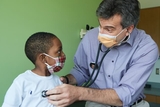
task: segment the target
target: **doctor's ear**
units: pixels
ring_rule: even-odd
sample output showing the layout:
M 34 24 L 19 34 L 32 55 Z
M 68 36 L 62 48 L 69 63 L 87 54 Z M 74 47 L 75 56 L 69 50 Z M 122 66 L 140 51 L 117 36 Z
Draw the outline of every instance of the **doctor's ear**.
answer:
M 133 31 L 134 27 L 134 25 L 130 25 L 132 26 L 127 27 L 127 34 L 125 35 L 128 35 Z

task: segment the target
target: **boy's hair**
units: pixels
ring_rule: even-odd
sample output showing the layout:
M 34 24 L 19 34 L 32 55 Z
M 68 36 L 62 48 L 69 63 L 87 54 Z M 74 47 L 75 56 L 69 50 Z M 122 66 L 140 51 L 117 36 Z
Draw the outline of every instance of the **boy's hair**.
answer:
M 53 46 L 52 40 L 55 38 L 57 38 L 54 34 L 46 32 L 38 32 L 33 34 L 27 39 L 27 40 L 25 44 L 25 53 L 29 60 L 34 64 L 35 64 L 36 59 L 39 54 L 44 53 L 48 53 L 49 49 Z

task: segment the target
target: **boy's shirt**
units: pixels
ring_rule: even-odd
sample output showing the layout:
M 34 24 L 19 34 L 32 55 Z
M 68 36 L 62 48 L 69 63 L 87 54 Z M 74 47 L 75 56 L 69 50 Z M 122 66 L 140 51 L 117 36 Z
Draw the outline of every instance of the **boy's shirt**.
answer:
M 46 77 L 44 76 L 40 76 L 34 73 L 30 70 L 27 70 L 27 71 L 21 74 L 17 77 L 14 80 L 12 84 L 8 90 L 5 96 L 5 98 L 2 107 L 55 107 L 49 103 L 47 98 L 43 98 L 42 95 L 42 91 L 45 90 L 53 89 L 55 87 L 61 84 L 63 84 L 62 83 L 57 75 L 53 75 L 55 74 Z

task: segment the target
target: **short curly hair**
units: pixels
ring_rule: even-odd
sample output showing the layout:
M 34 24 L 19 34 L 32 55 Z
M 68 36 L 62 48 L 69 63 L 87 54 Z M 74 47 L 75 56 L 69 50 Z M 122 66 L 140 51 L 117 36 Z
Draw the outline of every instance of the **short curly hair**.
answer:
M 34 64 L 35 64 L 36 59 L 39 54 L 44 53 L 48 53 L 49 49 L 53 46 L 52 40 L 55 38 L 57 38 L 54 34 L 46 32 L 37 32 L 33 34 L 27 39 L 27 40 L 25 44 L 25 53 L 29 60 Z

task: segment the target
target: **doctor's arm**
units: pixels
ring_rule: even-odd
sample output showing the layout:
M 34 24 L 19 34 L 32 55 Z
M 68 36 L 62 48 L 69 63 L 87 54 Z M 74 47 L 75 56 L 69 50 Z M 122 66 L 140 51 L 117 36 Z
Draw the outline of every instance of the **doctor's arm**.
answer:
M 100 103 L 105 104 L 118 106 L 122 106 L 122 103 L 117 94 L 113 89 L 103 89 L 105 90 L 97 89 L 87 88 L 74 86 L 72 85 L 64 84 L 62 85 L 57 87 L 52 90 L 48 90 L 47 93 L 47 94 L 51 96 L 48 97 L 50 103 L 59 107 L 64 107 L 71 104 L 76 101 L 91 101 Z
M 62 107 L 69 105 L 76 101 L 83 101 L 83 100 L 87 101 L 91 101 L 104 104 L 117 106 L 128 105 L 132 103 L 137 99 L 139 95 L 142 91 L 144 86 L 148 79 L 151 73 L 156 60 L 157 60 L 158 56 L 158 52 L 157 49 L 153 48 L 151 49 L 153 50 L 147 50 L 145 54 L 141 54 L 144 52 L 137 52 L 138 55 L 136 55 L 135 54 L 136 58 L 135 57 L 131 66 L 128 70 L 124 75 L 119 83 L 119 86 L 115 88 L 111 89 L 96 89 L 80 87 L 75 86 L 66 84 L 64 84 L 53 89 L 48 91 L 47 94 L 51 96 L 48 97 L 50 103 L 51 103 L 57 106 Z M 71 76 L 71 79 L 69 78 L 70 80 L 74 80 L 75 79 L 74 76 Z M 74 81 L 75 83 L 78 81 Z M 141 56 L 139 57 L 138 58 L 137 56 Z
M 83 43 L 89 43 L 87 42 L 82 42 L 86 40 L 86 39 L 83 39 L 79 46 L 74 58 L 75 66 L 73 69 L 76 69 L 75 72 L 70 71 L 74 74 L 69 74 L 67 75 L 66 75 L 69 81 L 69 84 L 64 84 L 54 88 L 55 89 L 49 90 L 48 90 L 46 94 L 51 96 L 48 97 L 50 103 L 59 107 L 64 107 L 69 105 L 76 101 L 91 101 L 106 104 L 111 105 L 122 106 L 122 102 L 119 98 L 117 94 L 114 89 L 103 89 L 105 90 L 97 89 L 87 88 L 81 87 L 77 87 L 80 86 L 82 86 L 83 83 L 87 81 L 89 77 L 88 68 L 87 58 L 85 50 L 91 49 L 90 48 L 86 46 L 89 46 Z M 68 81 L 63 77 L 60 78 L 63 83 L 65 83 Z M 76 79 L 73 75 L 77 75 Z M 79 86 L 74 86 L 76 84 Z M 83 49 L 86 48 L 88 49 Z M 85 37 L 87 38 L 87 36 Z

